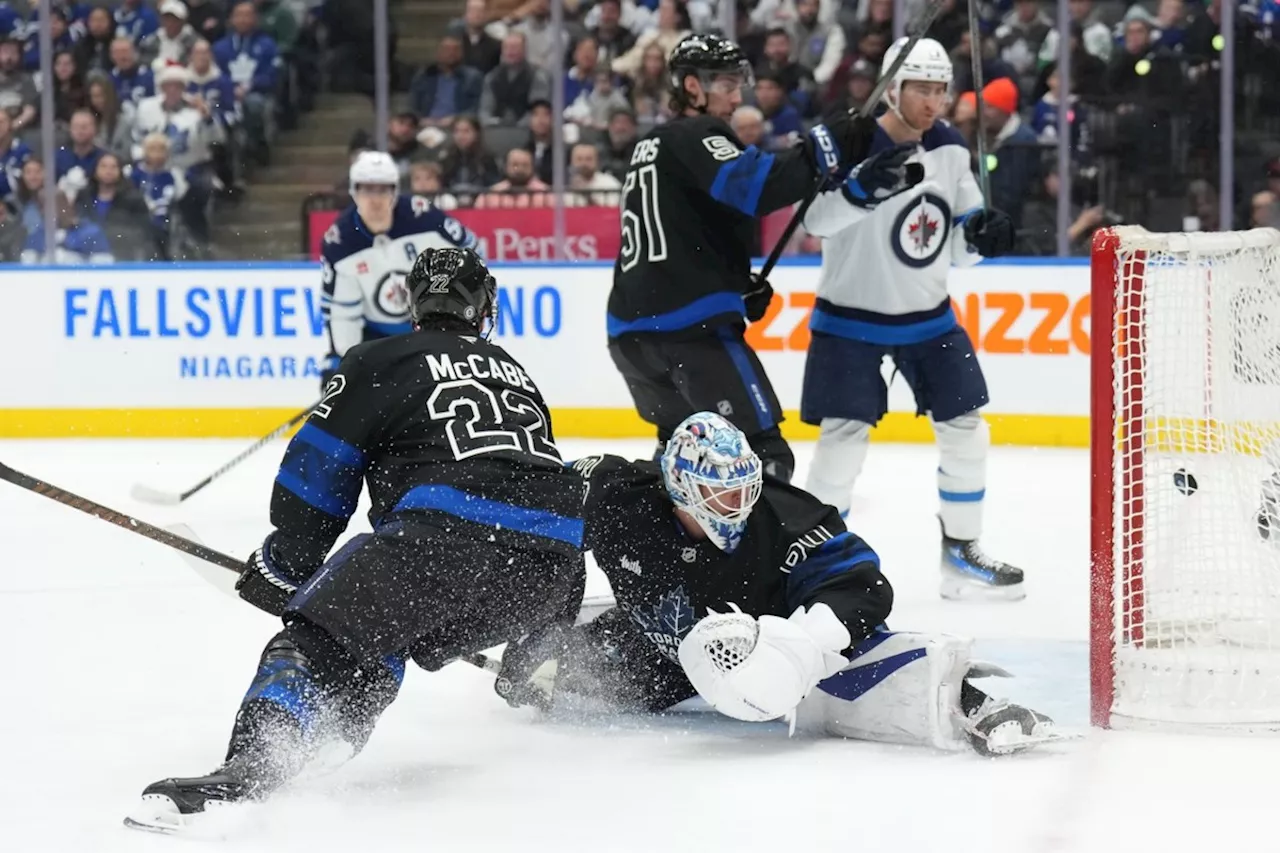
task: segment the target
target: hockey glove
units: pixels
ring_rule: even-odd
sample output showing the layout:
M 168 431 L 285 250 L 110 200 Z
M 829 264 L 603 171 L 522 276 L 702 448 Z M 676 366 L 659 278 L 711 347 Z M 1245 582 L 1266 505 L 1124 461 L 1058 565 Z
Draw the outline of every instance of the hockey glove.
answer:
M 561 625 L 552 625 L 509 643 L 504 651 L 499 674 L 495 684 L 495 692 L 513 707 L 532 706 L 544 711 L 550 711 L 558 666 L 557 659 L 563 650 L 568 629 Z
M 273 616 L 281 616 L 300 585 L 305 582 L 310 573 L 303 577 L 293 576 L 276 565 L 271 552 L 271 544 L 274 533 L 267 537 L 262 546 L 251 555 L 235 587 L 240 597 L 247 602 Z
M 964 234 L 966 242 L 974 250 L 984 257 L 999 257 L 1007 254 L 1013 250 L 1016 236 L 1015 228 L 1010 216 L 1002 211 L 992 208 L 977 211 L 967 217 L 964 223 Z
M 895 195 L 920 183 L 924 176 L 924 169 L 921 164 L 906 162 L 917 151 L 914 143 L 905 143 L 882 151 L 859 163 L 850 173 L 844 185 L 850 200 L 861 207 L 871 207 Z
M 874 119 L 855 116 L 842 111 L 827 118 L 824 124 L 815 125 L 810 131 L 806 143 L 815 171 L 821 177 L 826 179 L 823 189 L 835 188 L 844 182 L 853 166 L 865 159 L 874 138 L 878 125 Z
M 771 285 L 766 279 L 761 279 L 756 273 L 751 274 L 752 289 L 743 295 L 745 314 L 748 321 L 753 323 L 759 321 L 763 318 L 774 295 L 774 291 Z

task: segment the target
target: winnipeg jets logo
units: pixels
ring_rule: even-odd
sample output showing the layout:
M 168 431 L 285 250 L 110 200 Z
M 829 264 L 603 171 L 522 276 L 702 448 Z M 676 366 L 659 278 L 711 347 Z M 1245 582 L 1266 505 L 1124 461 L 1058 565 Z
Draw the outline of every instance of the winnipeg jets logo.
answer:
M 401 317 L 407 314 L 409 306 L 409 295 L 404 283 L 407 273 L 400 271 L 393 271 L 384 275 L 377 285 L 375 292 L 375 299 L 378 309 L 390 317 Z
M 621 567 L 627 570 L 638 576 L 640 576 L 642 572 L 639 561 L 625 556 L 621 558 Z
M 890 238 L 895 254 L 901 262 L 910 267 L 921 268 L 928 266 L 937 258 L 945 246 L 952 226 L 952 214 L 948 203 L 937 195 L 926 192 L 911 200 L 898 215 L 890 232 Z
M 678 647 L 695 622 L 694 611 L 689 596 L 681 586 L 664 594 L 657 604 L 647 607 L 634 605 L 626 606 L 628 614 L 649 640 L 654 643 L 662 654 L 678 664 Z

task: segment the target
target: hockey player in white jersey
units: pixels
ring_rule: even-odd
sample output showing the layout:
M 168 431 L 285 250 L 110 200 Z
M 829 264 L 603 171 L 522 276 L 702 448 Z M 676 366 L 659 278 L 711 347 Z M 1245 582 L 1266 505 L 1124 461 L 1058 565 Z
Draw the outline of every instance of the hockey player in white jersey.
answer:
M 366 151 L 359 155 L 349 170 L 349 189 L 355 204 L 344 211 L 324 235 L 322 249 L 323 294 L 320 303 L 331 350 L 321 377 L 321 388 L 326 386 L 345 352 L 361 342 L 410 332 L 409 297 L 403 282 L 421 252 L 429 248 L 460 247 L 478 249 L 476 236 L 457 220 L 443 213 L 424 197 L 399 195 L 399 170 L 389 153 Z
M 805 488 L 845 514 L 869 447 L 869 431 L 888 410 L 888 391 L 880 369 L 886 355 L 914 392 L 918 414 L 930 414 L 940 452 L 938 483 L 942 531 L 941 594 L 945 599 L 1023 599 L 1023 572 L 980 551 L 989 431 L 979 409 L 989 402 L 986 384 L 970 339 L 957 322 L 946 287 L 950 266 L 968 266 L 1012 250 L 1015 228 L 1006 213 L 983 206 L 983 197 L 971 172 L 969 151 L 959 133 L 942 120 L 948 102 L 953 67 L 945 49 L 933 39 L 920 39 L 884 94 L 886 105 L 871 153 L 905 142 L 919 145 L 914 160 L 924 165 L 925 179 L 909 190 L 874 205 L 857 193 L 856 184 L 820 196 L 803 221 L 807 231 L 824 238 L 822 270 L 815 307 L 811 316 L 812 341 L 807 356 L 801 407 L 801 420 L 822 428 Z M 886 71 L 906 44 L 902 38 L 885 53 Z

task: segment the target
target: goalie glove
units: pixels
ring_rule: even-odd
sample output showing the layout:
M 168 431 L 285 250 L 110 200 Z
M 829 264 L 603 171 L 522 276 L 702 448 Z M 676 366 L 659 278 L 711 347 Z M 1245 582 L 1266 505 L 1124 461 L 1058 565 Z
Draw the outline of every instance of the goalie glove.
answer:
M 685 674 L 699 694 L 719 712 L 736 719 L 756 723 L 787 716 L 819 682 L 844 668 L 848 662 L 841 652 L 851 644 L 851 635 L 827 604 L 819 603 L 807 610 L 800 606 L 788 620 L 773 616 L 752 617 L 735 608 L 733 613 L 718 614 L 713 612 L 695 625 L 678 648 L 678 657 Z

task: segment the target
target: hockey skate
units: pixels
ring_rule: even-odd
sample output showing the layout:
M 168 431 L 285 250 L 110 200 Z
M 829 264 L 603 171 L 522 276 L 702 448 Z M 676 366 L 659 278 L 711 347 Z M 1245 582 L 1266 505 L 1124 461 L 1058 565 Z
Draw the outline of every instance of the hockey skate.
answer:
M 195 829 L 201 835 L 213 830 L 207 816 L 228 806 L 253 799 L 254 786 L 247 781 L 247 775 L 231 762 L 206 776 L 193 778 L 168 778 L 153 783 L 144 789 L 140 803 L 124 820 L 125 827 L 166 834 L 188 833 Z
M 941 570 L 942 576 L 940 591 L 942 598 L 950 600 L 974 600 L 1015 601 L 1025 598 L 1024 575 L 1022 570 L 988 556 L 982 551 L 976 540 L 960 540 L 947 537 L 944 530 L 941 557 Z
M 986 697 L 981 705 L 960 720 L 970 744 L 979 755 L 991 757 L 1015 754 L 1046 743 L 1075 739 L 1079 736 L 1056 731 L 1052 718 L 1033 710 L 1001 700 Z

